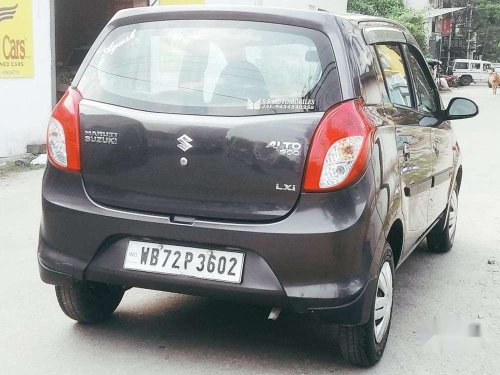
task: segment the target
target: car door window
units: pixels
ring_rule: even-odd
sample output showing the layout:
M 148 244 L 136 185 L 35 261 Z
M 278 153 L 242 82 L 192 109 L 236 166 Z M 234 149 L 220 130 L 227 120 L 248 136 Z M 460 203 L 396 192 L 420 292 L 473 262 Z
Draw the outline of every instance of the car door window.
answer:
M 416 102 L 417 109 L 421 112 L 428 113 L 434 113 L 437 109 L 437 103 L 433 87 L 433 82 L 430 76 L 430 72 L 425 72 L 422 63 L 422 59 L 414 48 L 410 46 L 408 49 L 408 65 L 413 78 Z M 424 68 L 428 70 L 426 66 Z
M 381 45 L 376 46 L 380 63 L 386 83 L 390 99 L 393 104 L 409 107 L 413 106 L 412 105 L 411 93 L 410 90 L 408 76 L 405 67 L 401 49 L 398 45 Z

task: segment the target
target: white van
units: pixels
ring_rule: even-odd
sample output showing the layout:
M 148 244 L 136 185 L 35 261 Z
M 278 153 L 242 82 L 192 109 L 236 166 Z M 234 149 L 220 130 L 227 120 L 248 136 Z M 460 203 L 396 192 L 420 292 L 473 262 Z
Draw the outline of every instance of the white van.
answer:
M 487 83 L 492 69 L 492 64 L 488 61 L 465 59 L 457 59 L 453 61 L 452 66 L 453 75 L 459 77 L 460 83 L 464 86 L 470 85 L 473 82 L 483 82 Z

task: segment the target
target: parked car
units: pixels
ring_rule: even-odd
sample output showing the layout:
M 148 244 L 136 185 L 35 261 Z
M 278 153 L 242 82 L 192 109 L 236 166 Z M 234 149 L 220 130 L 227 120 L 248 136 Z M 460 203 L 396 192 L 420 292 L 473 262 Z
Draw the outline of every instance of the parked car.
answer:
M 461 84 L 464 86 L 469 86 L 472 82 L 481 83 L 487 83 L 492 69 L 491 63 L 487 61 L 464 59 L 457 59 L 453 61 L 452 68 L 453 75 L 458 76 Z
M 431 74 L 414 38 L 402 25 L 385 19 L 273 8 L 139 8 L 119 12 L 99 35 L 62 100 L 56 106 L 48 125 L 49 159 L 43 182 L 43 211 L 38 252 L 41 280 L 54 285 L 61 309 L 72 319 L 85 323 L 101 322 L 113 313 L 128 288 L 137 287 L 269 305 L 275 318 L 280 308 L 314 315 L 326 322 L 339 324 L 340 347 L 345 358 L 358 366 L 372 366 L 381 358 L 387 342 L 393 306 L 394 272 L 425 237 L 431 252 L 443 253 L 451 250 L 456 232 L 458 199 L 462 177 L 460 150 L 449 120 L 473 117 L 479 110 L 469 99 L 456 98 L 444 109 Z
M 65 61 L 62 63 L 57 64 L 57 80 L 56 89 L 58 98 L 62 97 L 71 84 L 74 77 L 84 58 L 88 52 L 90 47 L 88 46 L 81 47 L 72 49 Z

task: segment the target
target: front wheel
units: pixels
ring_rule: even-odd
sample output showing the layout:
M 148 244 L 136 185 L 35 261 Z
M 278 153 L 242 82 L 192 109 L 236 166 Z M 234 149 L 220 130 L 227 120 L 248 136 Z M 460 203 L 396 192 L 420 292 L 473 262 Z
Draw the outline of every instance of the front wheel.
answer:
M 356 326 L 341 326 L 339 329 L 339 341 L 342 354 L 345 360 L 354 365 L 362 367 L 370 367 L 376 364 L 382 356 L 385 349 L 389 333 L 392 313 L 393 297 L 393 286 L 394 264 L 392 251 L 390 245 L 386 242 L 384 250 L 384 254 L 382 258 L 379 272 L 377 288 L 368 322 L 362 325 Z
M 124 290 L 122 287 L 94 282 L 79 282 L 66 286 L 55 286 L 56 294 L 60 307 L 65 314 L 72 319 L 82 323 L 95 323 L 106 320 L 115 310 L 118 306 L 124 294 Z
M 427 235 L 427 242 L 428 248 L 431 252 L 440 253 L 445 253 L 452 249 L 456 231 L 458 212 L 458 190 L 456 186 L 452 191 L 448 209 L 448 215 L 444 215 L 443 217 Z

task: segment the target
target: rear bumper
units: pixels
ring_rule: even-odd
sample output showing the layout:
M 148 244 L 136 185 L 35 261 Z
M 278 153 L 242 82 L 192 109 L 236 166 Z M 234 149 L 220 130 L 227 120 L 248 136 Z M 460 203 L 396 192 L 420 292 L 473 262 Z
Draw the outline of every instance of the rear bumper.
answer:
M 312 312 L 329 321 L 348 324 L 359 324 L 367 321 L 376 287 L 377 263 L 383 243 L 381 223 L 373 204 L 374 198 L 371 168 L 355 186 L 335 193 L 303 194 L 293 212 L 280 221 L 269 223 L 232 223 L 197 220 L 189 224 L 176 223 L 169 216 L 159 216 L 123 211 L 98 205 L 87 196 L 80 175 L 62 172 L 49 165 L 44 176 L 42 204 L 43 209 L 38 255 L 42 281 L 52 284 L 65 284 L 80 280 L 89 280 L 119 285 L 214 297 L 288 308 L 301 312 Z M 126 247 L 130 239 L 203 247 L 208 245 L 225 251 L 237 250 L 246 252 L 242 284 L 231 284 L 191 278 L 126 270 L 122 268 Z

